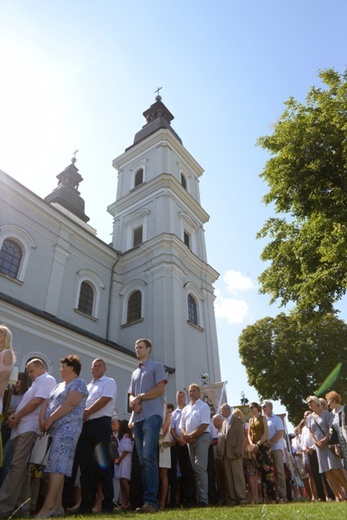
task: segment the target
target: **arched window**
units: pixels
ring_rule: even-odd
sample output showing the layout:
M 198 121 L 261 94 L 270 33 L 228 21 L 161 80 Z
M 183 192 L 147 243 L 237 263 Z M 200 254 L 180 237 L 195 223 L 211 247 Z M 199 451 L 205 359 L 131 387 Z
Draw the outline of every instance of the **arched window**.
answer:
M 138 170 L 135 176 L 135 180 L 134 185 L 136 187 L 143 183 L 143 169 L 139 169 L 141 170 Z
M 0 273 L 4 274 L 12 278 L 16 279 L 18 274 L 19 269 L 23 254 L 22 250 L 18 243 L 10 239 L 5 239 L 3 242 L 0 253 Z
M 141 291 L 136 290 L 138 291 L 135 291 L 129 296 L 127 308 L 127 323 L 130 323 L 138 320 L 141 319 L 142 296 L 142 295 Z
M 198 324 L 198 320 L 197 305 L 195 298 L 190 294 L 188 296 L 188 320 L 193 323 L 197 325 Z
M 187 190 L 187 182 L 185 177 L 182 173 L 181 176 L 181 184 L 184 189 Z
M 88 316 L 92 316 L 94 297 L 94 292 L 93 288 L 89 282 L 83 281 L 81 284 L 79 298 L 78 307 L 78 311 Z

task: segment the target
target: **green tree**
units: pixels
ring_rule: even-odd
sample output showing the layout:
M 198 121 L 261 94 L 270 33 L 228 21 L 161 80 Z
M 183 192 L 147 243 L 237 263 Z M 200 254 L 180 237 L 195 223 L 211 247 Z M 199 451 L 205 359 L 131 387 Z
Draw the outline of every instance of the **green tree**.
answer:
M 333 388 L 342 395 L 345 403 L 347 396 L 347 324 L 337 318 L 332 314 L 311 313 L 304 316 L 302 313 L 293 312 L 288 315 L 281 313 L 276 318 L 266 317 L 247 327 L 243 330 L 239 338 L 239 351 L 242 362 L 246 368 L 249 384 L 255 387 L 261 399 L 280 400 L 287 409 L 290 421 L 296 424 L 303 418 L 303 412 L 308 409 L 305 403 L 306 396 L 314 394 L 340 360 L 343 365 L 342 372 L 338 380 L 334 383 Z
M 321 88 L 312 87 L 307 95 L 305 105 L 291 98 L 287 101 L 285 111 L 274 126 L 272 135 L 261 137 L 257 143 L 271 154 L 261 175 L 271 188 L 264 198 L 266 204 L 273 203 L 279 217 L 269 219 L 258 234 L 258 238 L 269 237 L 270 241 L 263 250 L 262 259 L 271 263 L 260 276 L 261 292 L 270 294 L 274 303 L 277 299 L 282 306 L 294 301 L 298 309 L 332 312 L 335 303 L 346 293 L 347 281 L 347 72 L 341 74 L 332 69 L 321 71 L 319 76 L 323 83 Z

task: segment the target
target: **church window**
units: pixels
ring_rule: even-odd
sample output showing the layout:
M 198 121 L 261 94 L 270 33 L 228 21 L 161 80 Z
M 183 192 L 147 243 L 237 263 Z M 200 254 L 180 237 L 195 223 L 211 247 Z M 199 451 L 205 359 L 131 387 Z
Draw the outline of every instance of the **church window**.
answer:
M 84 281 L 81 283 L 80 292 L 78 306 L 78 311 L 88 316 L 92 316 L 94 297 L 94 291 L 92 286 L 88 282 Z
M 187 247 L 190 248 L 190 237 L 189 232 L 188 234 L 185 230 L 184 232 L 184 242 Z
M 14 241 L 10 239 L 5 239 L 3 242 L 0 253 L 0 273 L 4 274 L 12 278 L 16 279 L 18 274 L 21 261 L 23 253 L 21 247 Z
M 133 230 L 133 247 L 137 246 L 141 244 L 143 240 L 143 227 L 141 226 Z
M 143 182 L 143 169 L 139 169 L 141 170 L 138 170 L 135 176 L 135 181 L 134 186 L 136 187 L 142 184 Z
M 190 294 L 188 296 L 188 320 L 196 325 L 198 324 L 198 317 L 197 308 L 197 304 L 194 297 Z
M 128 300 L 127 311 L 127 323 L 131 323 L 140 319 L 141 319 L 142 296 L 142 292 L 137 290 L 133 292 L 130 296 Z
M 181 184 L 184 189 L 187 190 L 187 182 L 185 177 L 182 173 L 181 176 Z

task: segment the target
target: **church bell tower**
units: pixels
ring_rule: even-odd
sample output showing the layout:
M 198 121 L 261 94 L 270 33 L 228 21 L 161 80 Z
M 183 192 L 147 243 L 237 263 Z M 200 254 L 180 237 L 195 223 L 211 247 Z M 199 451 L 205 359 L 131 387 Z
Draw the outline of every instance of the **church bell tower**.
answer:
M 155 102 L 143 114 L 147 122 L 136 134 L 132 145 L 113 161 L 113 166 L 118 171 L 117 200 L 107 208 L 114 217 L 112 246 L 122 254 L 114 270 L 114 284 L 117 288 L 119 299 L 114 304 L 114 318 L 117 323 L 117 342 L 133 350 L 135 339 L 145 337 L 151 339 L 153 346 L 152 356 L 174 370 L 170 380 L 171 391 L 187 388 L 191 382 L 200 383 L 201 373 L 208 373 L 210 383 L 220 382 L 220 369 L 214 309 L 214 291 L 212 285 L 219 275 L 207 262 L 205 240 L 203 227 L 210 217 L 200 204 L 199 180 L 203 172 L 202 168 L 184 147 L 181 139 L 170 125 L 174 117 L 163 102 L 158 90 Z

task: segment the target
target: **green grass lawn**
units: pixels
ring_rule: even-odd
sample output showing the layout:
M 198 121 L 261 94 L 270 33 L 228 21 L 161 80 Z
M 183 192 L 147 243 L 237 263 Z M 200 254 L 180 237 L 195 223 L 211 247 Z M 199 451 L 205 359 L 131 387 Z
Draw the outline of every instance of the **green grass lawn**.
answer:
M 337 503 L 333 502 L 329 503 L 296 502 L 283 505 L 250 505 L 234 507 L 212 507 L 201 509 L 196 508 L 192 509 L 183 509 L 167 510 L 153 515 L 149 514 L 141 515 L 134 512 L 116 512 L 112 515 L 96 515 L 85 517 L 77 517 L 81 519 L 103 518 L 105 520 L 109 520 L 116 517 L 122 517 L 126 520 L 130 520 L 134 518 L 141 518 L 149 520 L 157 519 L 178 520 L 196 519 L 223 520 L 233 519 L 237 520 L 247 519 L 252 520 L 256 519 L 307 520 L 346 520 L 347 516 L 347 502 Z

